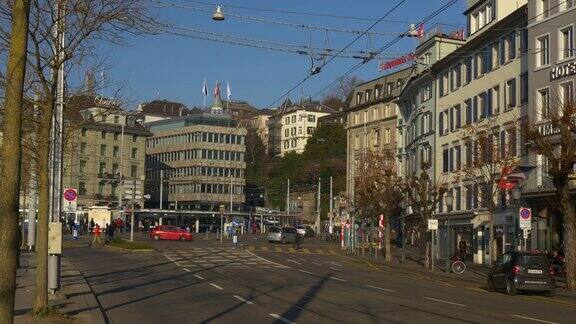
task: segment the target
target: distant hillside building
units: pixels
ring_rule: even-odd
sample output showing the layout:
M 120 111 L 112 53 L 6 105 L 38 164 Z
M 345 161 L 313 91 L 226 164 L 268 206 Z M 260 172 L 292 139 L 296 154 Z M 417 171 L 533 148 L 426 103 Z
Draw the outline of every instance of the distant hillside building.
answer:
M 189 112 L 185 105 L 181 103 L 164 100 L 154 100 L 148 103 L 143 103 L 138 106 L 137 111 L 141 114 L 141 118 L 145 124 L 146 123 L 177 117 L 186 116 Z
M 319 103 L 310 100 L 306 101 L 302 101 L 298 104 L 294 104 L 287 98 L 280 107 L 276 109 L 274 113 L 269 120 L 269 137 L 268 141 L 269 145 L 268 149 L 271 156 L 283 156 L 287 153 L 291 152 L 302 153 L 308 140 L 313 134 L 317 127 L 318 118 L 335 113 L 334 109 L 324 106 Z

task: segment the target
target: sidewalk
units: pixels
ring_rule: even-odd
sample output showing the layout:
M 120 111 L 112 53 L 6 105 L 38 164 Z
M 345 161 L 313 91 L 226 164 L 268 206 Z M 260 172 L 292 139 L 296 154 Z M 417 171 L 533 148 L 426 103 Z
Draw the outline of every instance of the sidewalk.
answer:
M 82 274 L 69 262 L 64 258 L 62 259 L 61 276 L 61 281 L 62 287 L 59 293 L 53 295 L 49 295 L 49 304 L 56 307 L 60 312 L 69 316 L 69 319 L 61 319 L 56 320 L 52 319 L 40 320 L 34 318 L 30 315 L 33 305 L 35 293 L 34 291 L 36 270 L 35 266 L 36 260 L 36 255 L 32 252 L 23 251 L 21 255 L 21 267 L 17 272 L 17 283 L 15 309 L 15 323 L 104 323 L 105 321 L 97 300 Z

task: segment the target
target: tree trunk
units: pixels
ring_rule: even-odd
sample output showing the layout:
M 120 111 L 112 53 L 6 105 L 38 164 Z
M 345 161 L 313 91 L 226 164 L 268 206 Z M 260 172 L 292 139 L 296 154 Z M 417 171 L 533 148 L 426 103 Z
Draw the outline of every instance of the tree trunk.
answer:
M 563 217 L 563 229 L 564 233 L 563 237 L 566 274 L 566 284 L 568 289 L 572 289 L 576 288 L 576 213 L 573 200 L 570 196 L 569 187 L 567 185 L 562 187 L 557 188 L 560 194 L 560 200 Z
M 50 203 L 49 198 L 49 190 L 50 138 L 50 134 L 53 106 L 53 100 L 46 100 L 47 104 L 43 105 L 42 110 L 42 120 L 39 128 L 37 148 L 38 160 L 37 166 L 38 170 L 38 216 L 36 246 L 37 258 L 36 267 L 36 281 L 34 309 L 39 309 L 48 305 L 47 265 L 48 259 L 48 234 L 49 210 Z
M 22 148 L 21 143 L 22 112 L 23 102 L 23 85 L 25 77 L 26 64 L 29 15 L 30 4 L 29 0 L 13 1 L 12 14 L 11 44 L 7 65 L 3 128 L 3 144 L 1 148 L 1 154 L 3 158 L 0 174 L 1 179 L 0 184 L 0 268 L 2 272 L 0 279 L 0 323 L 13 323 L 16 277 L 18 239 L 19 199 L 21 159 Z
M 387 262 L 391 262 L 392 258 L 391 245 L 391 239 L 390 237 L 391 233 L 390 228 L 390 224 L 388 221 L 385 225 L 384 232 L 384 237 L 385 259 Z

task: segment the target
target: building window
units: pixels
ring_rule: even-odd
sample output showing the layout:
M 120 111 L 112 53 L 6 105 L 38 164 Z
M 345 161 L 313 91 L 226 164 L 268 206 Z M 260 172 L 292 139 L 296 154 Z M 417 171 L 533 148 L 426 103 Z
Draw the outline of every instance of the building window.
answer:
M 550 100 L 549 89 L 547 88 L 545 89 L 538 90 L 538 95 L 536 109 L 536 116 L 537 120 L 545 120 L 549 118 L 550 118 Z
M 574 55 L 574 41 L 573 26 L 570 26 L 560 30 L 560 44 L 559 55 L 561 60 L 573 57 Z
M 133 159 L 137 158 L 137 148 L 132 148 L 131 155 L 131 156 Z
M 355 149 L 358 149 L 356 150 L 360 149 L 360 147 L 359 136 L 357 135 L 355 136 L 354 145 Z
M 138 136 L 137 135 L 133 135 L 132 138 L 132 142 L 134 143 L 138 142 L 137 141 Z
M 307 135 L 313 135 L 314 131 L 315 131 L 315 127 L 307 127 Z
M 119 123 L 119 116 L 114 116 L 114 123 L 117 124 Z
M 385 144 L 390 144 L 391 142 L 391 129 L 389 128 L 388 127 L 385 131 Z
M 297 134 L 297 129 L 296 127 L 292 127 L 291 130 L 291 135 L 294 136 Z
M 302 134 L 303 132 L 303 128 L 304 127 L 300 126 L 298 128 L 298 134 Z
M 80 196 L 84 196 L 87 195 L 86 183 L 84 182 L 79 182 L 78 187 L 78 193 Z
M 316 122 L 316 116 L 314 115 L 308 115 L 308 122 Z
M 373 142 L 375 147 L 377 147 L 381 145 L 380 129 L 374 129 L 373 134 Z
M 380 85 L 376 85 L 374 90 L 375 94 L 375 99 L 380 98 L 380 97 L 382 94 L 382 86 Z
M 448 85 L 449 87 L 448 80 L 448 73 L 446 72 L 441 75 L 440 82 L 440 96 L 444 96 L 447 94 L 448 90 Z
M 393 82 L 388 82 L 386 88 L 386 92 L 389 97 L 391 95 L 393 90 L 394 84 Z
M 365 91 L 365 95 L 366 101 L 370 101 L 372 99 L 371 96 L 371 91 L 372 90 L 368 89 Z
M 442 157 L 443 169 L 443 173 L 448 173 L 449 171 L 449 151 L 448 146 L 444 146 L 442 150 Z
M 527 103 L 528 101 L 529 84 L 528 83 L 528 75 L 529 74 L 525 73 L 520 76 L 520 88 L 521 86 L 520 92 L 521 90 L 520 94 L 521 104 Z
M 101 156 L 105 156 L 106 154 L 106 145 L 101 145 L 100 148 L 100 154 Z
M 81 136 L 84 137 L 87 135 L 87 130 L 83 128 L 81 131 Z
M 114 132 L 113 138 L 115 139 L 113 140 L 118 140 L 119 138 L 120 133 L 116 132 Z
M 558 112 L 561 116 L 563 113 L 564 107 L 566 107 L 572 104 L 574 99 L 573 85 L 572 81 L 570 81 L 560 85 L 560 108 Z
M 362 100 L 362 94 L 363 96 L 362 92 L 357 92 L 356 97 L 357 106 L 359 104 L 361 104 Z
M 560 11 L 562 11 L 572 7 L 574 3 L 574 0 L 560 0 Z
M 291 118 L 291 122 L 294 123 L 296 122 L 296 115 L 293 115 Z
M 102 139 L 106 139 L 106 131 L 102 131 L 101 133 L 101 137 Z
M 82 142 L 80 144 L 80 153 L 82 154 L 86 154 L 86 150 L 87 144 L 88 143 Z
M 549 43 L 549 37 L 550 36 L 547 35 L 537 38 L 536 45 L 537 43 L 536 56 L 536 66 L 539 67 L 545 66 L 549 64 L 550 63 L 549 58 L 550 60 L 549 50 L 550 52 Z
M 84 175 L 86 172 L 86 166 L 87 162 L 84 160 L 80 160 L 79 165 L 79 174 Z
M 290 118 L 288 117 L 285 118 L 285 122 L 286 126 L 288 124 L 290 124 Z
M 118 174 L 118 169 L 119 165 L 117 163 L 113 163 L 112 166 L 112 172 L 114 175 Z
M 287 128 L 286 127 L 284 134 L 285 132 L 284 137 L 286 137 L 286 138 L 290 136 L 290 130 Z
M 99 167 L 99 176 L 103 177 L 102 176 L 104 175 L 106 167 L 106 162 L 100 162 Z
M 136 177 L 137 179 L 138 166 L 136 165 L 131 165 L 130 174 L 131 178 L 135 179 Z
M 284 149 L 288 149 L 289 147 L 289 141 L 284 141 Z
M 505 109 L 510 109 L 516 106 L 516 79 L 511 79 L 506 82 L 506 88 L 505 105 Z
M 421 101 L 424 102 L 432 98 L 432 85 L 433 84 L 429 83 L 423 87 L 422 92 L 422 97 Z
M 506 38 L 507 55 L 506 58 L 508 62 L 516 57 L 516 33 L 517 32 L 513 31 Z
M 467 84 L 471 82 L 472 78 L 472 58 L 467 58 L 465 61 L 465 70 L 466 68 L 465 74 L 466 78 L 465 79 L 465 83 Z
M 119 153 L 119 147 L 117 146 L 113 146 L 113 157 L 118 157 Z
M 536 12 L 537 20 L 543 19 L 548 17 L 549 15 L 550 8 L 550 4 L 549 0 L 537 0 Z
M 498 114 L 500 110 L 500 88 L 501 87 L 497 86 L 493 88 L 492 87 L 491 94 L 491 98 L 490 96 L 491 102 L 491 108 L 492 114 Z
M 297 145 L 297 139 L 292 139 L 292 143 L 291 141 L 292 145 L 292 148 L 295 148 Z
M 103 182 L 99 182 L 98 189 L 98 195 L 103 196 L 105 191 L 105 183 Z

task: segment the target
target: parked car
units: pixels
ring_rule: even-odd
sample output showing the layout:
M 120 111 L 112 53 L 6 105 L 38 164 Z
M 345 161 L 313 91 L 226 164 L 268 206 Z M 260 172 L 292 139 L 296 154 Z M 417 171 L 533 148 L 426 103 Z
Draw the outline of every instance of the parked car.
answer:
M 555 287 L 554 271 L 550 264 L 546 255 L 536 252 L 522 252 L 512 251 L 504 254 L 502 258 L 493 266 L 487 280 L 488 289 L 492 291 L 496 289 L 504 289 L 508 295 L 514 295 L 519 291 L 528 291 L 543 292 L 549 296 L 553 296 Z
M 296 237 L 297 233 L 296 228 L 292 227 L 269 227 L 267 238 L 270 243 L 279 242 L 284 244 L 289 243 L 293 243 L 296 241 Z
M 298 234 L 304 237 L 310 237 L 314 236 L 314 231 L 311 226 L 305 225 L 297 225 L 296 228 Z
M 160 226 L 156 226 L 151 230 L 150 234 L 150 238 L 156 240 L 156 241 L 161 240 L 169 240 L 192 241 L 192 234 L 187 231 L 175 226 L 162 225 Z

